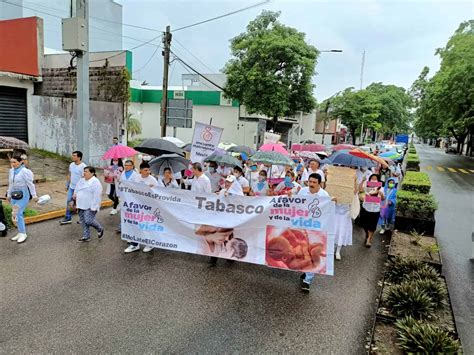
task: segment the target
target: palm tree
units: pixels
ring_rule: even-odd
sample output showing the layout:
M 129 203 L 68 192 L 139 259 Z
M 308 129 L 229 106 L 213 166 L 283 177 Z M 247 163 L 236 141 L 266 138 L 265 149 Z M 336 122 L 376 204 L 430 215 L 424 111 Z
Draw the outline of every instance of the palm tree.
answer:
M 140 120 L 137 119 L 133 117 L 131 113 L 127 113 L 127 135 L 128 139 L 133 139 L 133 137 L 142 133 L 142 126 Z

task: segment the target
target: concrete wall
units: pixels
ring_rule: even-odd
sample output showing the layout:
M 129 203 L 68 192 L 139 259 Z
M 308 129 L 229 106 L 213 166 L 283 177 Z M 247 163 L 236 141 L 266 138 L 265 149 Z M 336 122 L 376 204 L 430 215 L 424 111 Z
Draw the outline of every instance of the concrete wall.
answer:
M 255 121 L 247 121 L 239 120 L 239 107 L 213 106 L 194 106 L 193 111 L 193 122 L 200 122 L 209 123 L 212 117 L 212 125 L 223 128 L 224 129 L 221 141 L 229 141 L 238 144 L 254 147 L 254 136 L 256 135 L 258 123 Z M 142 123 L 142 133 L 138 138 L 157 138 L 161 137 L 160 124 L 160 113 L 161 105 L 154 103 L 138 103 L 134 102 L 129 105 L 129 112 Z M 192 141 L 194 129 L 194 124 L 193 127 L 188 129 L 182 128 L 177 128 L 176 137 L 187 143 Z M 173 127 L 167 127 L 167 136 L 173 136 Z
M 33 125 L 31 132 L 30 145 L 34 147 L 57 153 L 61 155 L 69 156 L 71 152 L 77 149 L 76 126 L 77 122 L 76 115 L 76 100 L 69 98 L 50 97 L 40 96 L 33 96 L 32 100 L 34 120 L 31 120 Z M 123 105 L 119 103 L 92 101 L 90 103 L 90 161 L 86 163 L 98 166 L 104 166 L 105 162 L 99 159 L 112 144 L 112 138 L 119 135 L 121 120 L 123 116 Z
M 27 100 L 27 109 L 28 131 L 28 140 L 31 144 L 33 137 L 34 128 L 34 124 L 35 117 L 34 119 L 33 104 L 33 98 L 34 86 L 33 81 L 29 80 L 23 80 L 12 77 L 0 76 L 0 86 L 8 86 L 12 87 L 23 88 L 27 90 L 26 98 Z
M 128 88 L 128 84 L 122 75 L 123 67 L 108 67 L 106 68 L 90 68 L 89 73 L 90 99 L 94 101 L 125 102 Z M 70 71 L 66 68 L 43 68 L 43 82 L 38 84 L 36 94 L 45 96 L 64 97 L 76 96 L 77 86 L 76 69 Z

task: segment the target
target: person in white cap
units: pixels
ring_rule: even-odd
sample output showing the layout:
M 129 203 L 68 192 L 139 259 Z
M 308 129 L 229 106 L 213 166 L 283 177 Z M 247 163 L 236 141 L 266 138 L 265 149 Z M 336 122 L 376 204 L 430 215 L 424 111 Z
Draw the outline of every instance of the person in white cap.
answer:
M 224 190 L 223 188 L 219 193 L 220 198 L 221 197 L 234 196 L 244 196 L 243 190 L 242 187 L 235 176 L 231 175 L 229 175 L 225 180 Z

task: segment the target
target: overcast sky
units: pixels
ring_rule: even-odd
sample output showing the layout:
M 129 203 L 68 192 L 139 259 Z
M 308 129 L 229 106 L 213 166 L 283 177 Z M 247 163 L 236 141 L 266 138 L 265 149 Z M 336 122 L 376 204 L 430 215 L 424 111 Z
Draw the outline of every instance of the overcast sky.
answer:
M 175 51 L 197 69 L 206 73 L 220 70 L 230 57 L 229 40 L 245 30 L 246 25 L 264 9 L 281 11 L 280 22 L 306 33 L 308 42 L 320 49 L 342 49 L 344 53 L 322 53 L 316 68 L 317 74 L 313 80 L 316 85 L 315 94 L 319 101 L 349 86 L 359 87 L 362 51 L 366 51 L 363 85 L 380 82 L 409 87 L 419 74 L 424 65 L 428 65 L 433 71 L 439 67 L 439 59 L 433 54 L 436 48 L 443 46 L 461 22 L 474 17 L 474 1 L 423 1 L 419 0 L 395 1 L 380 0 L 322 1 L 285 1 L 273 0 L 269 4 L 218 20 L 175 33 L 172 45 Z M 118 0 L 123 6 L 123 22 L 163 29 L 168 23 L 173 29 L 253 4 L 260 1 L 186 1 Z M 134 78 L 146 80 L 151 84 L 161 85 L 162 75 L 162 58 L 159 50 L 146 67 L 134 73 Z M 152 47 L 145 46 L 134 51 L 134 70 L 141 68 L 149 59 L 154 51 Z M 124 35 L 146 39 L 154 38 L 153 32 L 124 27 Z M 171 85 L 181 85 L 181 74 L 186 72 L 180 64 L 172 65 Z M 203 65 L 182 48 L 180 43 L 201 60 Z
M 268 4 L 218 20 L 177 32 L 173 36 L 172 49 L 187 62 L 202 73 L 218 73 L 230 57 L 229 40 L 245 30 L 247 24 L 264 10 L 281 11 L 280 21 L 305 33 L 308 42 L 322 50 L 342 49 L 344 53 L 321 53 L 316 69 L 318 74 L 314 77 L 315 95 L 320 101 L 349 86 L 359 87 L 362 52 L 366 51 L 363 85 L 366 86 L 373 82 L 380 82 L 402 86 L 408 88 L 427 64 L 433 72 L 439 67 L 439 59 L 434 55 L 435 49 L 444 45 L 462 21 L 474 18 L 474 0 L 452 0 L 437 1 L 417 0 L 333 0 L 329 1 L 313 0 L 273 0 Z M 168 24 L 174 29 L 261 2 L 260 0 L 237 1 L 225 0 L 115 0 L 123 6 L 123 22 L 161 30 Z M 134 78 L 147 81 L 150 85 L 161 85 L 163 62 L 160 49 L 153 55 L 156 47 L 147 45 L 133 50 Z M 67 0 L 23 0 L 24 5 L 53 12 L 60 17 L 68 16 Z M 45 44 L 60 49 L 60 18 L 45 17 L 49 20 L 45 24 Z M 156 32 L 123 26 L 123 35 L 146 41 L 161 34 Z M 171 85 L 182 85 L 181 74 L 187 72 L 179 63 L 171 64 Z M 123 38 L 123 49 L 132 48 L 139 43 L 128 38 Z M 90 15 L 97 22 L 101 15 L 95 6 Z M 183 47 L 199 58 L 200 62 L 188 52 Z M 88 0 L 94 2 L 110 0 Z M 100 32 L 101 37 L 108 35 Z M 26 15 L 33 12 L 26 10 Z M 105 22 L 104 26 L 112 24 Z M 155 43 L 160 44 L 160 38 Z

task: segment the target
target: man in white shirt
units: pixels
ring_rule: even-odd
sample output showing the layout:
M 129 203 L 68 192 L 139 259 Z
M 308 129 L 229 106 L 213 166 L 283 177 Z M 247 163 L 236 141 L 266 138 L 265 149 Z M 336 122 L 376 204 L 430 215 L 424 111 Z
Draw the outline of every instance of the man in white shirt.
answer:
M 74 151 L 71 157 L 72 161 L 69 167 L 69 171 L 66 180 L 67 201 L 66 208 L 66 213 L 64 218 L 60 222 L 61 225 L 71 224 L 72 220 L 72 214 L 70 208 L 70 204 L 73 200 L 74 191 L 77 184 L 82 178 L 84 173 L 84 169 L 87 165 L 82 162 L 83 153 L 79 151 Z
M 202 166 L 200 163 L 193 163 L 192 168 L 194 178 L 190 180 L 189 179 L 185 180 L 187 185 L 191 185 L 191 191 L 199 193 L 212 193 L 211 183 L 209 178 L 204 174 Z
M 320 168 L 320 162 L 312 158 L 309 162 L 309 166 L 307 170 L 307 174 L 305 174 L 302 178 L 302 183 L 307 186 L 309 185 L 308 183 L 308 179 L 310 175 L 315 173 L 320 175 L 321 179 L 321 186 L 324 187 L 325 183 L 325 176 L 324 172 Z
M 205 174 L 209 179 L 211 183 L 211 188 L 212 192 L 216 193 L 217 192 L 221 189 L 220 184 L 223 179 L 219 172 L 217 170 L 217 163 L 215 162 L 210 162 L 209 165 L 208 170 Z
M 322 179 L 320 175 L 316 173 L 311 173 L 308 179 L 308 187 L 304 187 L 298 192 L 298 196 L 325 197 L 329 197 L 329 195 L 321 186 Z M 306 272 L 301 275 L 301 290 L 306 293 L 308 293 L 310 289 L 310 285 L 314 278 L 314 273 Z M 335 201 L 335 198 L 332 199 Z
M 140 165 L 140 174 L 136 176 L 134 182 L 144 184 L 151 188 L 160 187 L 164 187 L 163 183 L 156 180 L 151 174 L 150 165 L 146 162 L 142 162 Z M 128 247 L 124 251 L 125 253 L 129 253 L 140 250 L 140 244 L 133 242 L 131 242 Z M 150 252 L 154 248 L 149 246 L 145 246 L 143 250 L 144 253 Z

